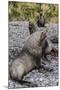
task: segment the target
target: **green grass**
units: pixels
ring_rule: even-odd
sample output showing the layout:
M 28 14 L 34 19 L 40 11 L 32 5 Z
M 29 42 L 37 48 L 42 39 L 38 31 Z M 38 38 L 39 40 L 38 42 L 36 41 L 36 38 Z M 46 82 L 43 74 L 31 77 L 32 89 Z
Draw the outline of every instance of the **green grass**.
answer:
M 46 20 L 46 23 L 52 22 L 53 23 L 58 23 L 58 8 L 59 8 L 57 4 L 46 4 L 34 3 L 30 3 L 24 2 L 26 3 L 21 2 L 9 1 L 8 4 L 8 9 L 9 21 L 31 21 L 36 22 L 38 17 L 39 17 L 40 13 L 41 13 L 41 11 L 44 16 Z

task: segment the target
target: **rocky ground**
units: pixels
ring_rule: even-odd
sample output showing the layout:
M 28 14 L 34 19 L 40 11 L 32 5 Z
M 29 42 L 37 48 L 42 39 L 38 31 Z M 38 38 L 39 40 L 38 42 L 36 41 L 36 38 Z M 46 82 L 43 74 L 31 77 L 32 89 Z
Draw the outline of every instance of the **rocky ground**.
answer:
M 9 31 L 8 29 L 9 40 L 8 44 L 9 42 L 9 66 L 11 64 L 14 59 L 18 56 L 22 49 L 22 48 L 24 45 L 25 40 L 29 37 L 30 33 L 29 35 L 29 23 L 27 22 L 9 22 L 8 27 Z M 42 87 L 47 86 L 45 87 L 50 86 L 57 86 L 59 81 L 58 74 L 59 70 L 58 72 L 58 57 L 48 56 L 48 59 L 52 62 L 48 63 L 50 62 L 45 62 L 45 64 L 44 64 L 46 67 L 53 68 L 53 71 L 50 72 L 45 70 L 42 68 L 39 70 L 41 72 L 38 72 L 38 70 L 34 70 L 30 72 L 25 76 L 24 77 L 23 79 L 27 81 L 29 81 L 36 84 L 40 87 Z M 58 24 L 46 24 L 46 27 L 44 28 L 38 28 L 38 30 L 45 30 L 47 27 L 48 31 L 48 35 L 47 33 L 49 39 L 51 39 L 52 41 L 52 38 L 56 38 L 57 37 L 58 39 Z M 9 78 L 8 83 L 8 88 L 16 88 L 29 87 L 25 85 L 22 85 L 16 81 L 14 81 Z M 58 49 L 58 44 L 56 43 L 54 43 L 54 47 L 55 45 Z M 54 41 L 55 40 L 56 42 L 56 39 L 53 40 Z

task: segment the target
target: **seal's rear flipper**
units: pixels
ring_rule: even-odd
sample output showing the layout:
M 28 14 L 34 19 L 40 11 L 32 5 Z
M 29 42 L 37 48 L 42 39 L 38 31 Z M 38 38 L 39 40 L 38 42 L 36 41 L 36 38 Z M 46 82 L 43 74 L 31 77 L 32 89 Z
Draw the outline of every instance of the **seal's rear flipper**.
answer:
M 29 87 L 38 87 L 38 85 L 28 81 L 22 80 L 14 80 L 20 83 L 21 85 L 25 85 Z

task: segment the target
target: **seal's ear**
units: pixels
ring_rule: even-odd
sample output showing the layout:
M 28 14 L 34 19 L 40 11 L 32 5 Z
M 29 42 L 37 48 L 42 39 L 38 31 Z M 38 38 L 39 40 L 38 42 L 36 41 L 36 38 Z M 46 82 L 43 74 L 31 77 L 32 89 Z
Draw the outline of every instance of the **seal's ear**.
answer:
M 46 32 L 42 32 L 40 37 L 40 41 L 42 41 L 47 37 Z

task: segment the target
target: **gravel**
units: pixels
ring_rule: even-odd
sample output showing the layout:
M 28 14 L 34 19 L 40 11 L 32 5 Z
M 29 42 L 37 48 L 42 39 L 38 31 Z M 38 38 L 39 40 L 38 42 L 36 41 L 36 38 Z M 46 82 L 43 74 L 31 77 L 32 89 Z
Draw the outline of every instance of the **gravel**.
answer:
M 9 64 L 10 65 L 14 59 L 18 56 L 22 49 L 22 48 L 24 45 L 25 40 L 30 36 L 29 31 L 29 23 L 25 21 L 24 22 L 22 21 L 20 22 L 10 22 L 8 23 L 8 27 L 9 31 L 8 29 L 9 41 L 9 46 L 8 44 L 9 48 L 9 62 L 8 60 Z M 50 72 L 45 70 L 42 68 L 39 70 L 33 70 L 26 75 L 24 76 L 23 80 L 29 81 L 36 84 L 40 87 L 55 86 L 57 86 L 59 82 L 59 74 L 58 67 L 59 63 L 58 65 L 59 61 L 58 63 L 58 57 L 48 56 L 49 61 L 50 59 L 50 64 L 49 62 L 45 62 L 45 67 L 48 67 L 53 69 L 54 70 Z M 50 39 L 54 36 L 56 35 L 58 38 L 58 24 L 48 24 L 47 23 L 46 28 L 38 28 L 38 30 L 45 30 L 47 27 L 48 31 L 48 35 L 47 33 L 48 38 L 50 38 Z M 26 85 L 22 85 L 16 81 L 14 81 L 9 78 L 8 83 L 8 88 L 18 88 L 29 87 Z M 55 47 L 58 47 L 58 44 L 57 43 L 53 45 L 57 46 Z

